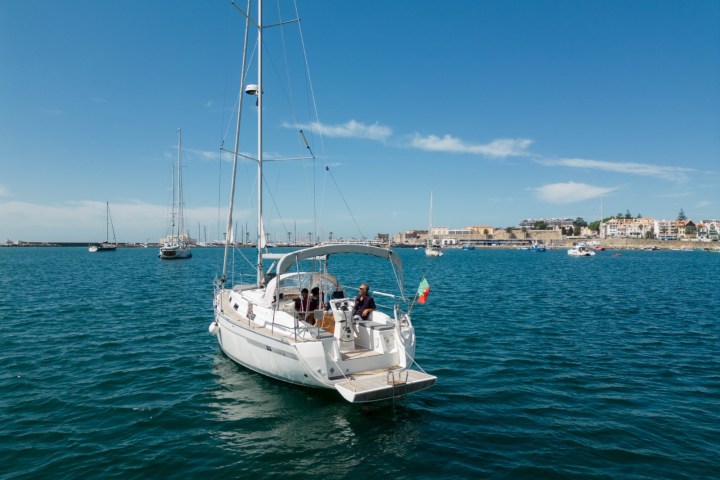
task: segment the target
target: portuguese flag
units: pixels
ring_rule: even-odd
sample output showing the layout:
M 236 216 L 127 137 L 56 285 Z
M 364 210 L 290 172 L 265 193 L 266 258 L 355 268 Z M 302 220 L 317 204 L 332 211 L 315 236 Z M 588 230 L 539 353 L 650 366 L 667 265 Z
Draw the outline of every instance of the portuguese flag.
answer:
M 430 292 L 430 288 L 429 284 L 424 276 L 418 288 L 417 294 L 418 296 L 418 303 L 422 304 L 426 303 L 427 298 Z

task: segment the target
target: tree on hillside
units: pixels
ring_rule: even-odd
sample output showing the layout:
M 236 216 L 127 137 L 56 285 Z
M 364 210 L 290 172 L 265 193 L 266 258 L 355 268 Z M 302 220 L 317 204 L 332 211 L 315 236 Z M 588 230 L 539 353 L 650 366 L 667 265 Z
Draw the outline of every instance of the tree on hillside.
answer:
M 578 227 L 585 227 L 588 225 L 586 221 L 581 217 L 577 217 L 573 222 L 573 226 Z
M 683 221 L 687 220 L 687 218 L 682 208 L 681 208 L 677 218 L 678 221 Z
M 624 218 L 629 219 L 633 218 L 632 217 L 632 216 L 629 210 L 626 210 L 626 213 Z
M 547 225 L 545 222 L 545 221 L 540 220 L 533 223 L 533 230 L 543 230 L 547 229 Z
M 597 232 L 599 232 L 601 223 L 598 219 L 597 221 L 594 221 L 588 224 L 588 228 L 592 231 Z

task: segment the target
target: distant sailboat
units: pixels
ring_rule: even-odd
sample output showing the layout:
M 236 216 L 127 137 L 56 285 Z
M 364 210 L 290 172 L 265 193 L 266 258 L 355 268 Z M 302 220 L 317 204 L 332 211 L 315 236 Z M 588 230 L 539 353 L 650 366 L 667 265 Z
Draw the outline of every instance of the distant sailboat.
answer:
M 426 256 L 430 256 L 439 257 L 443 255 L 442 251 L 440 250 L 440 246 L 433 243 L 432 234 L 432 214 L 433 196 L 431 191 L 430 201 L 429 220 L 428 234 L 426 242 L 425 253 Z
M 178 145 L 177 168 L 177 176 L 173 175 L 173 200 L 170 224 L 169 233 L 159 251 L 158 256 L 162 259 L 184 259 L 192 257 L 191 248 L 188 242 L 189 236 L 186 229 L 186 225 L 184 215 L 184 208 L 182 182 L 181 129 L 178 129 Z
M 109 202 L 106 202 L 106 238 L 105 242 L 98 244 L 90 244 L 88 250 L 92 253 L 96 252 L 115 251 L 117 247 L 117 244 L 115 236 L 114 227 L 112 223 L 109 206 Z M 111 244 L 109 241 L 109 236 L 110 230 L 112 230 L 113 236 L 113 241 Z

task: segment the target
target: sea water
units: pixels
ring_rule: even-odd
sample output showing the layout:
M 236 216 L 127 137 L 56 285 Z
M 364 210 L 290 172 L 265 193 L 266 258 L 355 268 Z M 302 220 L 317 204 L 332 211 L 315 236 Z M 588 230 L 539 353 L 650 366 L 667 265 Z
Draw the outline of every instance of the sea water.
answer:
M 85 248 L 0 248 L 0 478 L 123 478 L 349 478 L 642 479 L 718 479 L 720 467 L 720 256 L 703 252 L 643 251 L 600 252 L 594 257 L 572 258 L 563 251 L 447 250 L 442 258 L 425 258 L 423 250 L 398 250 L 405 266 L 406 294 L 412 296 L 424 275 L 432 288 L 427 304 L 413 306 L 418 365 L 439 378 L 434 387 L 401 400 L 367 405 L 348 405 L 337 393 L 293 387 L 252 373 L 224 357 L 207 328 L 212 318 L 212 283 L 222 264 L 222 249 L 196 248 L 190 260 L 163 261 L 153 248 L 90 254 Z M 389 287 L 393 278 L 381 276 L 379 268 L 338 262 L 349 270 L 348 286 L 365 281 L 378 291 Z

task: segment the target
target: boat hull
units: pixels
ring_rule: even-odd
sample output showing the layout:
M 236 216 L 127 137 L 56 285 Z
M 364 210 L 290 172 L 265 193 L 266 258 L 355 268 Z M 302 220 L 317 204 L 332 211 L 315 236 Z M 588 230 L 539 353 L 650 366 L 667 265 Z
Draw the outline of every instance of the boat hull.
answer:
M 192 253 L 190 248 L 186 246 L 173 245 L 169 246 L 165 246 L 161 247 L 158 256 L 162 259 L 188 259 L 192 257 Z
M 407 317 L 402 324 L 365 321 L 354 323 L 348 328 L 347 316 L 342 313 L 341 304 L 347 305 L 348 299 L 333 301 L 333 313 L 327 313 L 322 327 L 311 327 L 281 310 L 273 310 L 246 302 L 241 293 L 224 290 L 216 293 L 214 322 L 210 326 L 210 332 L 217 336 L 219 346 L 225 355 L 239 365 L 276 380 L 305 387 L 336 390 L 350 403 L 363 403 L 397 398 L 430 387 L 435 383 L 436 377 L 407 367 L 413 365 L 415 334 Z M 331 329 L 328 321 L 335 321 Z M 240 312 L 251 312 L 246 315 Z
M 100 245 L 93 245 L 88 248 L 88 251 L 92 253 L 99 252 L 105 252 L 116 251 L 117 247 L 116 245 L 110 244 L 102 244 Z

